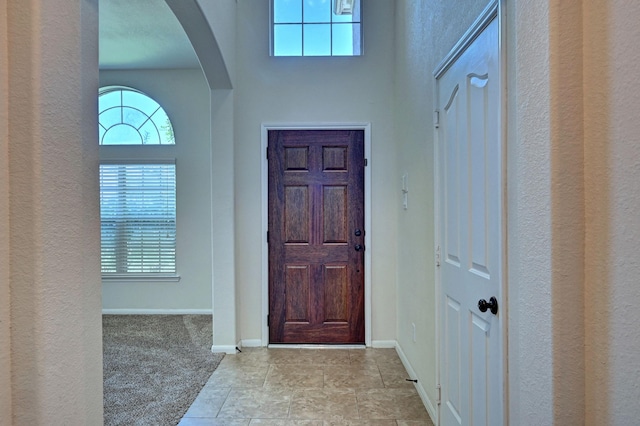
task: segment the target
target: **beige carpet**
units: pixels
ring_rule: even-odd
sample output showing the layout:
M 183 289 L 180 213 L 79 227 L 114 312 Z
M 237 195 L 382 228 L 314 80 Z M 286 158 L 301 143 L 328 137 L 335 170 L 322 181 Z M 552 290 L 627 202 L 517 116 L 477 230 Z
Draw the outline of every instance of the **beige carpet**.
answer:
M 223 357 L 223 354 L 213 354 L 210 349 L 212 344 L 212 329 L 211 316 L 205 315 L 103 315 L 104 390 L 104 422 L 105 426 L 126 425 L 176 425 L 180 420 Z

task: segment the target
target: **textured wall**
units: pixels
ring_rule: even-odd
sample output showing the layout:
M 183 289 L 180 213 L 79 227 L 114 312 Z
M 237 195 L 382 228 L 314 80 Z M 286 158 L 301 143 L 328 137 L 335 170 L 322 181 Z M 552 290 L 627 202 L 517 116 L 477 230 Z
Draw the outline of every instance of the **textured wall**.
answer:
M 549 0 L 536 2 L 519 1 L 508 4 L 508 125 L 508 244 L 509 338 L 508 354 L 510 420 L 515 424 L 583 424 L 585 420 L 584 323 L 584 159 L 583 80 L 582 53 L 582 3 Z
M 13 409 L 13 424 L 36 425 L 55 424 L 78 425 L 102 424 L 102 372 L 99 255 L 98 166 L 96 109 L 97 73 L 97 1 L 69 2 L 65 0 L 30 1 L 10 0 L 8 4 L 9 62 L 9 155 L 11 236 L 10 240 Z
M 208 87 L 201 70 L 134 70 L 130 71 L 100 71 L 100 86 L 115 85 L 131 86 L 146 93 L 162 105 L 172 121 L 176 137 L 176 146 L 148 147 L 142 149 L 131 147 L 109 147 L 101 153 L 101 159 L 120 158 L 176 158 L 177 200 L 177 243 L 176 252 L 178 273 L 181 277 L 180 282 L 131 282 L 127 283 L 108 281 L 103 282 L 103 309 L 138 309 L 177 310 L 186 309 L 211 310 L 212 272 L 211 212 L 210 153 L 211 149 L 210 124 L 210 97 Z
M 507 152 L 508 206 L 508 270 L 509 326 L 508 345 L 510 424 L 553 424 L 553 385 L 552 370 L 553 350 L 551 246 L 551 156 L 550 103 L 549 0 L 532 2 L 520 1 L 511 4 L 508 10 L 509 56 L 509 131 Z
M 637 424 L 640 414 L 640 329 L 637 322 L 640 317 L 640 293 L 638 289 L 640 225 L 637 214 L 640 210 L 640 121 L 638 117 L 640 99 L 637 81 L 637 71 L 640 67 L 640 29 L 637 24 L 640 19 L 640 2 L 629 0 L 597 1 L 585 1 L 584 41 L 585 57 L 585 117 L 586 259 L 586 301 L 585 305 L 587 384 L 587 424 L 597 425 L 602 424 L 618 425 Z
M 5 0 L 0 0 L 0 425 L 7 426 L 11 424 L 12 409 L 11 404 L 12 400 L 11 393 L 11 347 L 10 324 L 9 237 L 10 230 L 9 213 L 9 176 L 8 169 L 9 165 L 8 150 L 8 58 L 7 45 L 8 41 L 7 26 L 7 6 Z
M 551 212 L 551 243 L 552 299 L 553 341 L 554 353 L 552 361 L 553 393 L 553 409 L 554 421 L 558 424 L 584 424 L 584 419 L 584 363 L 584 247 L 584 148 L 582 32 L 582 2 L 555 1 L 550 3 L 549 17 L 550 99 L 550 110 Z
M 453 9 L 448 1 L 424 2 L 403 0 L 396 2 L 395 126 L 398 167 L 394 190 L 393 207 L 398 210 L 398 289 L 397 340 L 415 371 L 433 406 L 436 406 L 436 375 L 438 367 L 436 361 L 436 295 L 434 261 L 434 127 L 432 112 L 434 108 L 434 82 L 433 71 L 440 62 L 486 6 L 487 0 L 458 1 Z M 406 173 L 409 177 L 409 205 L 407 210 L 402 209 L 400 188 L 401 176 Z M 413 340 L 411 324 L 416 324 L 416 343 Z
M 269 1 L 238 0 L 237 64 L 235 120 L 236 256 L 236 264 L 242 339 L 261 339 L 261 240 L 261 185 L 260 166 L 263 153 L 260 149 L 261 123 L 372 122 L 372 155 L 369 162 L 372 173 L 372 233 L 372 275 L 373 318 L 372 331 L 374 340 L 395 340 L 396 272 L 397 179 L 393 127 L 393 26 L 394 4 L 386 0 L 369 1 L 364 9 L 364 56 L 351 58 L 269 58 Z

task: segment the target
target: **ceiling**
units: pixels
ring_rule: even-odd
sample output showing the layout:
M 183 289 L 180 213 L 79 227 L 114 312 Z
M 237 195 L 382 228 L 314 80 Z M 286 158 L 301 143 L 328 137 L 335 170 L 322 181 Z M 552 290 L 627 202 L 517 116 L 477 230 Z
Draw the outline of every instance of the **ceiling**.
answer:
M 199 61 L 185 32 L 172 11 L 163 0 L 99 0 L 99 69 L 200 68 Z

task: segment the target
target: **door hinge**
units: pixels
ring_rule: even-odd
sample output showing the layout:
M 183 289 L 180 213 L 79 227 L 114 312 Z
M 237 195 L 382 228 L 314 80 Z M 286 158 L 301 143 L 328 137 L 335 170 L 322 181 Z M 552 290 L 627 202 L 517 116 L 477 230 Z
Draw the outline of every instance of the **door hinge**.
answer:
M 439 405 L 441 404 L 441 385 L 437 385 L 436 388 L 436 392 L 437 398 L 436 402 L 438 406 Z
M 436 129 L 439 128 L 440 122 L 440 114 L 439 110 L 435 110 L 434 113 L 433 120 L 434 118 L 434 126 Z
M 364 166 L 367 167 L 368 165 L 368 159 L 365 158 L 364 161 Z
M 435 261 L 436 267 L 440 267 L 441 261 L 441 259 L 440 246 L 437 246 L 436 249 L 435 257 Z
M 267 327 L 270 327 L 270 316 L 268 313 L 267 318 Z
M 266 148 L 266 159 L 268 159 L 268 155 L 269 151 L 268 150 L 268 145 Z
M 269 231 L 266 232 L 266 238 L 268 244 L 269 242 Z

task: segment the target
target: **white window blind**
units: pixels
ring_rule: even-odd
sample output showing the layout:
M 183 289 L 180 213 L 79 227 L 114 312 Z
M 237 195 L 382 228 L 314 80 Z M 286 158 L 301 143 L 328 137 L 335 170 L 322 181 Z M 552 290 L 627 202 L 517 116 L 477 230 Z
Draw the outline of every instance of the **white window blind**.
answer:
M 156 162 L 142 164 L 112 164 L 104 163 L 100 165 L 101 242 L 102 273 L 106 276 L 121 274 L 176 274 L 176 181 L 175 164 Z

